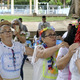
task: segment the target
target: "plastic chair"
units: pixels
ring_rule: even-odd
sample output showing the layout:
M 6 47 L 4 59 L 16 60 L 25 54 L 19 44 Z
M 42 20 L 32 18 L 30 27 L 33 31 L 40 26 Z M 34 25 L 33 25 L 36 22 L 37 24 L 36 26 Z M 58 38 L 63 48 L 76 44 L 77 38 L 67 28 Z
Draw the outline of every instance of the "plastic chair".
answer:
M 32 44 L 30 40 L 26 40 L 27 46 L 31 48 L 32 48 Z
M 60 44 L 62 41 L 63 40 L 56 40 L 56 45 Z

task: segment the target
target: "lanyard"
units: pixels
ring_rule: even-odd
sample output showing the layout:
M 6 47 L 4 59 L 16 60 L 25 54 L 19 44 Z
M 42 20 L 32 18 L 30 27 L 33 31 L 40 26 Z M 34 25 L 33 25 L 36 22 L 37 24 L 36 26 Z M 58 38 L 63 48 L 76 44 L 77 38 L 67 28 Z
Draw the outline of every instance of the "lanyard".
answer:
M 13 49 L 11 49 L 13 56 L 13 60 L 14 70 L 16 70 L 16 64 L 15 66 L 16 61 L 15 54 Z
M 8 47 L 1 42 L 1 43 L 3 46 L 4 47 L 10 50 L 11 50 L 13 57 L 12 55 L 13 59 L 13 62 L 14 70 L 16 70 L 16 66 L 15 62 L 16 64 L 16 59 L 15 55 L 14 50 Z M 14 47 L 13 46 L 13 48 L 14 48 Z

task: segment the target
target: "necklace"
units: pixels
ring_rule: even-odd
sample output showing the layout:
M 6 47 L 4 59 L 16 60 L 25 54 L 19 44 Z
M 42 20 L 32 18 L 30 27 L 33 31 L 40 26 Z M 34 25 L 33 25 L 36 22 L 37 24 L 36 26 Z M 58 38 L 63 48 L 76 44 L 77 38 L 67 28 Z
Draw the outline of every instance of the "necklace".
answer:
M 47 60 L 48 68 L 48 72 L 52 74 L 57 74 L 58 70 L 57 71 L 57 67 L 54 67 L 55 63 L 54 62 L 55 58 L 52 56 L 46 59 Z M 47 45 L 44 43 L 41 44 L 45 47 L 43 48 L 47 48 Z

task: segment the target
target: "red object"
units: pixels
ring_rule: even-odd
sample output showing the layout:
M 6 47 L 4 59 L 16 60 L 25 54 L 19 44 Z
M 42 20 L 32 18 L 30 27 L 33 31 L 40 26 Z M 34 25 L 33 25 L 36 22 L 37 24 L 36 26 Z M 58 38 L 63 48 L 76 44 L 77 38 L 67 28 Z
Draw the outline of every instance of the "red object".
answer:
M 74 42 L 76 43 L 79 42 L 80 44 L 80 23 L 78 26 L 77 33 L 76 33 Z
M 51 70 L 52 68 L 53 67 L 48 67 L 48 70 Z

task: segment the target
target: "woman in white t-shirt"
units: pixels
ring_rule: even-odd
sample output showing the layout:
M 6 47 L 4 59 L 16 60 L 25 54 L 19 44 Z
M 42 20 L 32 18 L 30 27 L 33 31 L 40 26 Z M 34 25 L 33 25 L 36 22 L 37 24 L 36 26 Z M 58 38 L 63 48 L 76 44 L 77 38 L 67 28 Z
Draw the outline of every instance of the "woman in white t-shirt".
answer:
M 80 80 L 80 44 L 79 47 L 78 47 L 76 52 L 72 57 L 70 61 L 70 67 L 69 65 L 71 73 L 71 75 L 72 73 L 71 80 Z M 77 43 L 80 43 L 80 23 L 79 23 L 77 32 L 75 37 L 75 41 L 73 42 Z
M 58 75 L 57 80 L 71 80 L 71 73 L 69 69 L 69 62 L 73 54 L 73 51 L 75 51 L 76 47 L 75 45 L 74 47 L 75 43 L 72 47 L 71 49 L 70 47 L 70 49 L 66 47 L 62 48 L 62 46 L 59 50 L 56 63 L 58 70 Z M 74 42 L 75 34 L 77 29 L 74 27 L 76 26 L 72 26 L 70 30 L 69 30 L 67 35 L 65 39 L 63 40 L 66 42 L 70 45 Z M 71 51 L 72 51 L 72 52 L 71 53 Z
M 8 25 L 3 25 L 2 27 L 1 25 L 0 32 L 1 41 L 0 44 L 0 75 L 3 79 L 4 80 L 22 80 L 20 76 L 20 70 L 23 58 L 23 54 L 28 55 L 32 55 L 33 53 L 33 49 L 30 48 L 25 46 L 19 42 L 14 42 L 12 39 L 12 35 L 13 37 L 11 29 L 12 28 Z

